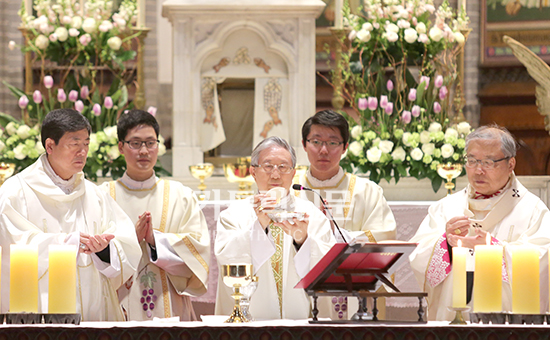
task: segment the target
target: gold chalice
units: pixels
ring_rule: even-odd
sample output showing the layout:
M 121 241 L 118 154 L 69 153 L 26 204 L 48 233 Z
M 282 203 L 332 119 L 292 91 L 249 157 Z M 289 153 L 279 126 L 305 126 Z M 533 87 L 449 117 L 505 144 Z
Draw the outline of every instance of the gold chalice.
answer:
M 253 268 L 252 264 L 233 264 L 229 265 L 222 265 L 222 275 L 224 284 L 229 287 L 233 287 L 233 294 L 231 295 L 235 301 L 234 309 L 229 319 L 224 322 L 226 323 L 242 323 L 250 321 L 243 314 L 240 306 L 240 302 L 243 295 L 240 291 L 241 287 L 246 286 L 252 282 L 253 278 Z
M 0 186 L 3 184 L 6 179 L 13 175 L 15 169 L 15 165 L 14 163 L 10 163 L 0 162 Z
M 438 164 L 437 169 L 439 176 L 447 180 L 445 187 L 448 191 L 447 195 L 451 195 L 452 191 L 455 187 L 455 185 L 452 181 L 459 176 L 462 172 L 462 168 L 463 168 L 462 164 L 454 164 L 449 162 L 444 164 Z
M 231 183 L 239 182 L 239 192 L 236 196 L 237 199 L 242 199 L 253 194 L 251 190 L 252 183 L 254 183 L 254 180 L 250 173 L 250 157 L 242 157 L 237 159 L 237 163 L 228 163 L 223 165 L 225 177 Z
M 190 165 L 189 168 L 191 173 L 194 178 L 199 179 L 200 183 L 198 189 L 202 192 L 198 195 L 198 199 L 202 201 L 205 200 L 205 195 L 204 191 L 206 187 L 204 180 L 212 176 L 214 168 L 214 165 L 210 163 L 200 163 L 195 165 Z

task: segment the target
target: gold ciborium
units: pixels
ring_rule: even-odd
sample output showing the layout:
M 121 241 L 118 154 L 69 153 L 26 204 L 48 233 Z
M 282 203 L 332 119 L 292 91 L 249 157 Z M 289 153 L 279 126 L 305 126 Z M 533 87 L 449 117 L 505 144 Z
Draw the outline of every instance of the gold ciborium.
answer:
M 204 191 L 206 187 L 204 180 L 212 176 L 214 168 L 214 165 L 210 163 L 200 163 L 195 165 L 190 165 L 189 168 L 191 173 L 194 178 L 199 179 L 200 183 L 198 189 L 202 192 L 198 195 L 198 199 L 202 201 L 205 200 L 205 195 Z
M 3 184 L 6 179 L 13 175 L 15 169 L 15 165 L 14 163 L 10 163 L 0 162 L 0 186 Z
M 253 278 L 253 268 L 252 264 L 233 264 L 229 265 L 222 265 L 222 275 L 224 284 L 229 287 L 233 287 L 233 294 L 231 295 L 235 301 L 234 309 L 229 319 L 224 322 L 226 323 L 241 323 L 250 321 L 243 314 L 240 304 L 241 299 L 243 295 L 240 291 L 241 287 L 246 286 L 252 282 Z
M 444 164 L 438 164 L 437 169 L 439 176 L 447 180 L 445 184 L 445 188 L 447 189 L 447 195 L 452 194 L 452 190 L 455 188 L 455 184 L 451 181 L 459 176 L 462 172 L 462 168 L 463 168 L 462 164 L 456 164 L 448 162 Z
M 254 180 L 250 173 L 250 157 L 239 157 L 236 163 L 228 163 L 223 165 L 225 177 L 229 182 L 234 183 L 236 182 L 239 183 L 239 191 L 235 198 L 242 199 L 253 194 L 251 190 L 252 183 L 254 183 Z

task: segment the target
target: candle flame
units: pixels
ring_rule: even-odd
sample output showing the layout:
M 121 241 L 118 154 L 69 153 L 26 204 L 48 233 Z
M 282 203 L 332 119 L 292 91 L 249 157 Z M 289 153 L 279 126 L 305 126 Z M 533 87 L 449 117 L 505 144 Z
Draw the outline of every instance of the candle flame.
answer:
M 462 243 L 461 240 L 458 240 L 457 243 L 457 245 L 459 248 L 462 247 Z
M 490 233 L 487 233 L 486 236 L 486 243 L 487 245 L 491 245 L 491 237 Z

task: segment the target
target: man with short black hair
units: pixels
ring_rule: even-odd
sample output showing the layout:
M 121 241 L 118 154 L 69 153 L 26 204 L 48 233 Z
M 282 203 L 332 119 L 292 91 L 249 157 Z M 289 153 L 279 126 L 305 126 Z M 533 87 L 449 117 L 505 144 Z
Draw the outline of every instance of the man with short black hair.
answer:
M 155 317 L 164 318 L 179 316 L 182 321 L 197 320 L 189 297 L 203 295 L 207 290 L 208 265 L 210 257 L 210 240 L 206 222 L 195 195 L 191 189 L 178 182 L 160 179 L 155 174 L 154 167 L 157 162 L 159 147 L 159 126 L 155 118 L 147 112 L 140 110 L 132 110 L 120 116 L 117 126 L 119 152 L 125 156 L 126 170 L 122 178 L 104 184 L 103 187 L 128 215 L 135 225 L 135 233 L 141 245 L 143 254 L 137 271 L 125 285 L 118 290 L 119 298 L 129 320 L 151 320 Z
M 48 313 L 48 246 L 59 244 L 77 245 L 80 253 L 77 259 L 77 313 L 81 313 L 83 321 L 122 321 L 123 317 L 116 291 L 131 275 L 137 267 L 141 252 L 130 220 L 115 202 L 95 185 L 84 178 L 82 170 L 86 162 L 91 128 L 86 118 L 74 109 L 59 109 L 50 112 L 44 119 L 41 131 L 41 139 L 46 152 L 33 164 L 18 174 L 8 179 L 0 189 L 0 241 L 5 259 L 9 259 L 10 244 L 22 244 L 37 245 L 39 253 L 39 313 Z M 9 284 L 2 284 L 2 311 L 7 313 L 9 300 Z M 2 281 L 9 282 L 9 266 L 3 266 Z

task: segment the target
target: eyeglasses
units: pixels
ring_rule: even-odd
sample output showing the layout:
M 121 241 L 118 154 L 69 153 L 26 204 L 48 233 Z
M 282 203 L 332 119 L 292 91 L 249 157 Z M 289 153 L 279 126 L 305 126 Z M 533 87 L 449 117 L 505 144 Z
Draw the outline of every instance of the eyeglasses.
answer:
M 270 174 L 275 170 L 277 169 L 281 174 L 289 174 L 293 168 L 293 167 L 290 166 L 285 164 L 277 165 L 266 163 L 262 163 L 264 164 L 257 165 L 253 165 L 253 167 L 260 167 L 266 174 Z
M 497 160 L 487 159 L 482 160 L 478 160 L 472 157 L 467 157 L 466 160 L 465 166 L 468 168 L 477 168 L 477 166 L 479 166 L 483 169 L 487 170 L 490 169 L 494 169 L 496 165 L 496 163 L 506 160 L 510 159 L 510 157 L 505 157 Z
M 324 145 L 330 150 L 334 150 L 338 148 L 341 145 L 345 143 L 343 142 L 329 141 L 322 141 L 315 139 L 309 140 L 311 139 L 307 139 L 306 141 L 313 145 L 316 148 L 320 149 Z
M 148 140 L 144 141 L 138 140 L 131 140 L 129 141 L 123 141 L 123 143 L 127 143 L 130 148 L 131 149 L 135 150 L 139 150 L 141 149 L 143 145 L 145 145 L 147 149 L 153 150 L 158 148 L 158 146 L 159 140 Z

